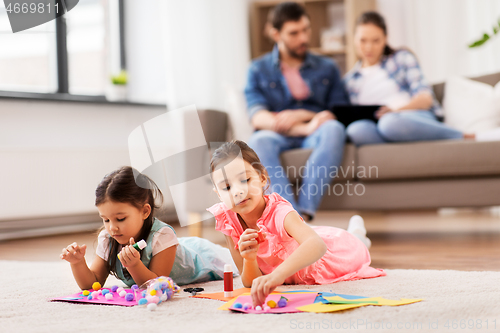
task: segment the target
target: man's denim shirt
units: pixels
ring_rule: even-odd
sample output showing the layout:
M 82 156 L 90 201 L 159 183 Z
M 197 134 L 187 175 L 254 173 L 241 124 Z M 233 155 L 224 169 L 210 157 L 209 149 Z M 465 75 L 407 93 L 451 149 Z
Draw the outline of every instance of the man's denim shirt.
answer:
M 295 100 L 292 96 L 280 68 L 279 51 L 276 44 L 272 51 L 253 61 L 249 69 L 245 93 L 248 113 L 250 120 L 259 110 L 266 110 L 277 112 L 288 109 L 305 109 L 316 112 L 332 109 L 334 105 L 342 105 L 349 104 L 349 98 L 340 76 L 340 72 L 335 62 L 328 58 L 308 53 L 300 69 L 300 73 L 311 93 L 307 99 L 300 101 Z

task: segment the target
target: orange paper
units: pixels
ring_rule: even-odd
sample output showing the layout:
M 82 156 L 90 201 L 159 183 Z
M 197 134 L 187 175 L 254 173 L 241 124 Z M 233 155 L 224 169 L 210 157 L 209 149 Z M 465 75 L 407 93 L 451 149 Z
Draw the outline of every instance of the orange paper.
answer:
M 197 298 L 202 298 L 218 300 L 227 302 L 239 296 L 244 293 L 250 293 L 251 289 L 252 288 L 241 288 L 233 291 L 233 296 L 231 297 L 224 297 L 224 292 L 214 293 L 198 294 L 192 297 Z

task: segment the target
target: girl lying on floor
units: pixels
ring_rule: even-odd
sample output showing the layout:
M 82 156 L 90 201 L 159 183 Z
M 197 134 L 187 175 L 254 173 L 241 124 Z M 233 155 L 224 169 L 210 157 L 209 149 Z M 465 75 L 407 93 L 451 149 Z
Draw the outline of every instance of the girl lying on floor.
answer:
M 289 202 L 276 193 L 264 195 L 269 178 L 266 171 L 255 152 L 243 141 L 232 141 L 223 145 L 214 152 L 210 166 L 214 190 L 222 202 L 207 209 L 216 217 L 216 229 L 224 233 L 234 261 L 241 274 L 243 285 L 253 288 L 251 292 L 254 306 L 263 304 L 267 296 L 280 284 L 326 284 L 342 281 L 377 277 L 387 275 L 383 270 L 370 267 L 371 262 L 363 220 L 358 216 L 352 218 L 348 231 L 334 227 L 320 226 L 308 226 Z

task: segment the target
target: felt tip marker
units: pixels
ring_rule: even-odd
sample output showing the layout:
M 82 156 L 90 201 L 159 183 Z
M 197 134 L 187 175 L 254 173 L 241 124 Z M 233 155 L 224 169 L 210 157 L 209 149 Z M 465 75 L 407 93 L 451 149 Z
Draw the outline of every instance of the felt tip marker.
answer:
M 224 269 L 224 297 L 233 297 L 233 277 L 232 266 L 229 264 L 225 264 Z
M 145 240 L 140 240 L 140 241 L 132 245 L 137 251 L 139 251 L 143 249 L 147 246 L 147 244 Z M 121 261 L 119 254 L 117 256 Z

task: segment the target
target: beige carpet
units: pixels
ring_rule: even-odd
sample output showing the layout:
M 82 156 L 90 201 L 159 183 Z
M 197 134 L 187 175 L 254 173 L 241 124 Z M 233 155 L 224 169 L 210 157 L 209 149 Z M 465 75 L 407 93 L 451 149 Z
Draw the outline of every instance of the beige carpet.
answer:
M 285 289 L 308 289 L 366 296 L 383 296 L 390 299 L 409 298 L 425 298 L 424 302 L 397 307 L 385 307 L 369 306 L 336 313 L 324 314 L 302 313 L 277 315 L 273 314 L 251 315 L 216 310 L 222 302 L 205 299 L 180 298 L 161 304 L 155 312 L 149 312 L 143 307 L 129 307 L 86 305 L 46 301 L 52 297 L 63 296 L 77 292 L 78 288 L 72 277 L 69 265 L 64 262 L 34 262 L 0 261 L 0 332 L 216 332 L 329 332 L 457 332 L 500 332 L 500 272 L 479 272 L 416 270 L 387 270 L 388 275 L 384 277 L 319 286 L 286 286 Z M 199 285 L 209 292 L 222 292 L 222 281 L 217 281 Z M 242 287 L 241 282 L 236 279 L 235 288 Z M 108 279 L 107 286 L 114 284 L 115 280 Z M 454 324 L 459 330 L 452 330 Z M 486 319 L 489 326 L 486 330 Z

